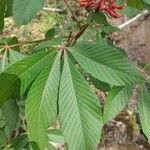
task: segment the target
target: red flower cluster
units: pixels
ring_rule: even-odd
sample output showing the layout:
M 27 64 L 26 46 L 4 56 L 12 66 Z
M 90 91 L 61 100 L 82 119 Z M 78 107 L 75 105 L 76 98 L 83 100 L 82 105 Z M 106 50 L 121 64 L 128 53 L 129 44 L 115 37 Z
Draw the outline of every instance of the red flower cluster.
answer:
M 91 9 L 96 11 L 105 12 L 106 14 L 116 18 L 118 18 L 122 16 L 123 15 L 118 12 L 116 11 L 118 10 L 122 10 L 124 6 L 122 5 L 117 5 L 115 4 L 116 0 L 79 0 L 80 6 Z

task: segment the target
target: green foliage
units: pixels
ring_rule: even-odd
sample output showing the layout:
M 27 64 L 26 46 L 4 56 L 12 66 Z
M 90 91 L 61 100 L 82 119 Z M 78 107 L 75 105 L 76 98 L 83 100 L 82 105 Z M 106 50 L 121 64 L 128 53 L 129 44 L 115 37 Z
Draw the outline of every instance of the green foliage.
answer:
M 37 76 L 43 68 L 45 65 L 49 64 L 50 58 L 53 57 L 54 53 L 53 51 L 52 54 L 49 52 L 41 52 L 43 53 L 38 53 L 23 59 L 23 60 L 17 62 L 6 69 L 0 76 L 0 80 L 2 84 L 0 84 L 0 105 L 1 105 L 6 101 L 12 98 L 18 98 L 20 94 L 22 96 L 28 87 Z M 20 86 L 21 83 L 21 88 Z
M 41 10 L 44 4 L 45 0 L 22 0 L 24 1 L 20 0 L 14 0 L 13 7 L 13 16 L 15 20 L 18 25 L 23 25 L 29 23 L 39 10 Z
M 136 8 L 130 6 L 126 6 L 128 7 L 125 7 L 125 9 L 121 10 L 121 14 L 122 13 L 130 17 L 131 18 L 135 16 L 140 13 L 140 12 L 141 11 Z
M 128 0 L 127 2 L 128 6 L 129 6 L 139 9 L 143 9 L 144 7 L 144 5 L 143 0 Z
M 5 6 L 5 0 L 1 0 L 0 3 L 0 31 L 3 29 L 4 25 L 4 20 Z
M 87 9 L 87 15 L 83 16 L 73 16 L 63 13 L 64 22 L 58 23 L 53 23 L 45 34 L 44 39 L 36 41 L 29 41 L 20 43 L 16 37 L 11 37 L 0 41 L 0 52 L 1 56 L 0 63 L 0 149 L 13 149 L 42 150 L 46 149 L 54 150 L 57 143 L 64 144 L 66 149 L 77 150 L 95 150 L 100 140 L 102 127 L 116 116 L 128 103 L 132 95 L 135 85 L 140 86 L 140 93 L 138 103 L 139 112 L 142 130 L 149 140 L 150 139 L 149 114 L 150 114 L 149 103 L 150 94 L 147 87 L 141 85 L 147 82 L 137 69 L 128 61 L 127 54 L 121 49 L 116 47 L 108 42 L 105 37 L 111 33 L 120 31 L 119 29 L 109 24 L 106 12 L 91 11 Z M 13 16 L 16 24 L 20 26 L 29 23 L 40 9 L 43 7 L 45 0 L 0 0 L 0 31 L 4 28 L 4 17 Z M 139 13 L 146 6 L 150 5 L 149 0 L 138 0 L 138 4 L 136 0 L 128 0 L 126 8 L 120 12 L 132 17 Z M 90 84 L 93 88 L 104 92 L 106 96 L 103 112 L 98 98 L 92 90 Z M 22 53 L 25 45 L 31 45 L 26 47 L 31 55 Z M 120 0 L 116 3 L 121 4 Z M 85 16 L 88 16 L 85 20 Z
M 95 12 L 94 15 L 94 21 L 97 23 L 102 25 L 107 24 L 107 19 L 103 13 Z
M 1 109 L 2 109 L 2 112 L 4 116 L 6 119 L 6 124 L 7 124 L 4 129 L 6 134 L 7 138 L 10 139 L 12 135 L 14 130 L 15 130 L 17 124 L 19 113 L 19 108 L 16 102 L 17 101 L 12 100 L 8 100 L 10 101 L 5 102 Z
M 149 118 L 150 114 L 150 106 L 149 108 L 150 102 L 150 93 L 146 86 L 142 85 L 141 84 L 140 91 L 140 92 L 138 104 L 138 108 L 140 116 L 141 123 L 142 129 L 145 135 L 147 136 L 148 140 L 150 140 L 150 126 L 149 128 L 150 120 Z
M 5 0 L 6 2 L 6 6 L 7 8 L 5 13 L 5 17 L 8 17 L 12 15 L 12 9 L 14 0 Z
M 98 79 L 111 85 L 123 86 L 127 84 L 139 83 L 144 81 L 144 80 L 139 73 L 128 61 L 128 60 L 117 48 L 109 46 L 110 45 L 104 45 L 102 46 L 98 44 L 85 44 L 81 43 L 81 44 L 69 48 L 69 49 L 71 53 L 82 67 L 94 77 Z
M 131 86 L 119 87 L 114 86 L 112 89 L 111 89 L 106 98 L 106 101 L 104 107 L 104 112 L 103 116 L 104 114 L 103 120 L 104 118 L 104 123 L 107 123 L 113 119 L 125 106 L 126 105 L 127 105 L 133 92 L 133 85 L 129 85 Z M 113 109 L 116 108 L 118 109 Z
M 82 149 L 89 149 L 93 150 L 95 149 L 100 137 L 100 128 L 101 128 L 103 124 L 102 122 L 100 110 L 98 100 L 87 84 L 86 82 L 77 69 L 73 65 L 70 61 L 67 55 L 65 53 L 65 57 L 63 69 L 61 77 L 60 85 L 59 98 L 59 114 L 61 125 L 62 133 L 64 136 L 65 140 L 67 143 L 69 148 L 73 150 Z
M 91 77 L 91 80 L 95 87 L 100 90 L 106 92 L 110 91 L 111 87 L 110 85 L 95 78 Z
M 149 5 L 150 5 L 150 1 L 146 0 L 142 0 Z
M 58 90 L 60 75 L 60 54 L 59 52 L 55 60 L 52 60 L 55 58 L 52 58 L 50 63 L 47 65 L 36 79 L 33 84 L 30 90 L 28 97 L 27 96 L 26 114 L 28 125 L 29 133 L 29 137 L 31 141 L 35 141 L 38 145 L 39 149 L 44 149 L 48 143 L 47 130 L 48 127 L 53 125 L 56 119 L 57 115 L 57 100 Z M 36 128 L 36 133 L 35 131 Z

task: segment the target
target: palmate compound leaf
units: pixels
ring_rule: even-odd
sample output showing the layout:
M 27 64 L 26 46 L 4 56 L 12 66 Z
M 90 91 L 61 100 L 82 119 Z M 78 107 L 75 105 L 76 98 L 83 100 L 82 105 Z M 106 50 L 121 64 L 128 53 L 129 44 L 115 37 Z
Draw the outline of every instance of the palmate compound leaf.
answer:
M 38 146 L 40 150 L 44 150 L 46 146 L 48 143 L 47 129 L 53 125 L 56 120 L 57 114 L 57 106 L 58 92 L 60 76 L 60 57 L 61 53 L 59 52 L 55 60 L 54 60 L 46 66 L 34 82 L 30 90 L 29 94 L 27 98 L 26 111 L 27 123 L 29 134 L 29 140 L 35 142 Z
M 125 107 L 128 103 L 132 95 L 134 87 L 133 85 L 130 85 L 122 87 L 117 87 L 115 86 L 111 89 L 106 98 L 105 104 L 104 107 L 104 112 L 103 117 L 104 123 L 108 123 L 110 121 Z
M 147 137 L 150 142 L 150 93 L 146 87 L 147 86 L 141 85 L 140 89 L 140 93 L 138 101 L 138 109 L 140 117 L 140 118 L 142 129 L 144 133 Z
M 50 51 L 46 52 L 45 52 L 34 54 L 19 61 L 15 63 L 9 67 L 3 72 L 0 75 L 0 106 L 7 100 L 16 98 L 20 95 L 23 95 L 26 90 L 28 87 L 32 82 L 39 74 L 43 68 L 49 64 L 56 54 L 56 52 L 54 51 L 50 52 Z M 20 90 L 20 86 L 21 84 L 21 88 Z
M 105 82 L 111 85 L 122 86 L 126 85 L 127 84 L 133 84 L 137 83 L 144 82 L 144 80 L 143 78 L 137 70 L 129 63 L 127 58 L 120 52 L 120 50 L 114 47 L 112 47 L 108 45 L 92 44 L 85 44 L 81 43 L 73 47 L 68 48 L 71 53 L 81 66 L 81 67 L 93 76 L 101 81 Z
M 100 110 L 99 100 L 91 90 L 87 83 L 80 73 L 70 61 L 66 53 L 65 52 L 64 64 L 60 82 L 59 99 L 59 114 L 62 133 L 68 145 L 68 148 L 72 150 L 95 150 L 100 138 L 101 132 L 101 128 L 103 124 L 102 121 Z
M 29 23 L 39 10 L 41 10 L 44 4 L 45 0 L 14 0 L 13 7 L 13 16 L 15 20 L 18 25 L 23 25 Z

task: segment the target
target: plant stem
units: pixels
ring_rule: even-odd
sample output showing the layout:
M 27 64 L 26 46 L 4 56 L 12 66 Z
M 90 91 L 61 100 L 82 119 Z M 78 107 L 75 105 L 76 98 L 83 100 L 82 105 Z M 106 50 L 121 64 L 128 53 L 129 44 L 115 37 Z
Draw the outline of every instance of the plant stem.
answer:
M 74 13 L 68 3 L 67 0 L 64 0 L 64 2 L 71 14 L 74 20 L 77 21 L 76 17 Z
M 87 24 L 83 26 L 82 29 L 71 38 L 70 39 L 65 45 L 67 47 L 69 45 L 71 45 L 69 44 L 73 42 L 74 44 L 81 35 L 82 35 L 89 25 L 90 24 Z
M 24 41 L 17 44 L 7 45 L 3 45 L 4 47 L 2 48 L 6 49 L 9 49 L 19 46 L 31 44 L 36 43 L 38 43 L 50 40 L 51 39 L 40 39 L 42 40 L 30 41 Z

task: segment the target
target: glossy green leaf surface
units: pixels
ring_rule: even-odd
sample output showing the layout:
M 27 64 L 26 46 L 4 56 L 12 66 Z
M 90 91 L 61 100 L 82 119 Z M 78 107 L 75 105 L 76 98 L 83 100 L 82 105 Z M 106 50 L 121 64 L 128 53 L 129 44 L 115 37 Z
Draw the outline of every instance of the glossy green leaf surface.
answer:
M 69 148 L 73 150 L 81 150 L 79 149 L 85 150 L 89 149 L 91 150 L 95 150 L 100 138 L 101 132 L 102 123 L 100 110 L 100 106 L 97 98 L 88 85 L 85 80 L 79 72 L 73 65 L 70 61 L 65 54 L 65 57 L 63 69 L 60 83 L 59 100 L 59 115 L 62 132 L 63 135 L 67 143 Z
M 108 83 L 111 85 L 123 86 L 127 84 L 133 84 L 143 82 L 144 80 L 143 78 L 137 70 L 128 62 L 128 58 L 123 55 L 117 48 L 109 46 L 109 45 L 89 44 L 85 44 L 81 43 L 83 44 L 79 44 L 73 47 L 70 47 L 69 50 L 74 57 L 84 70 L 85 70 L 93 76 L 101 81 Z
M 148 140 L 150 140 L 150 93 L 146 87 L 147 86 L 142 85 L 140 88 L 140 93 L 138 101 L 138 109 L 140 117 L 140 118 L 142 129 L 145 135 L 147 136 Z
M 23 25 L 29 23 L 33 18 L 39 10 L 41 10 L 44 4 L 45 0 L 14 0 L 13 7 L 13 16 L 15 20 L 18 25 Z
M 47 129 L 54 124 L 55 121 L 57 116 L 57 107 L 58 91 L 60 76 L 60 54 L 59 52 L 56 58 L 56 59 L 51 61 L 43 70 L 34 82 L 30 90 L 28 97 L 27 96 L 26 113 L 27 121 L 29 133 L 29 137 L 30 141 L 35 141 L 38 146 L 40 150 L 44 149 L 48 143 Z M 36 128 L 36 133 L 35 131 Z
M 104 123 L 108 123 L 110 121 L 115 117 L 116 117 L 117 114 L 121 112 L 123 108 L 127 105 L 132 95 L 134 87 L 133 85 L 129 86 L 121 87 L 116 87 L 114 86 L 108 94 L 105 101 L 104 109 L 103 120 L 104 118 Z
M 56 53 L 55 51 L 51 52 L 47 51 L 49 52 L 44 52 L 35 54 L 25 58 L 15 63 L 9 67 L 3 72 L 0 75 L 0 105 L 1 105 L 6 101 L 12 98 L 16 98 L 20 95 L 23 95 L 26 90 L 28 87 L 32 82 L 39 74 L 43 68 L 44 67 L 48 65 L 54 57 Z

